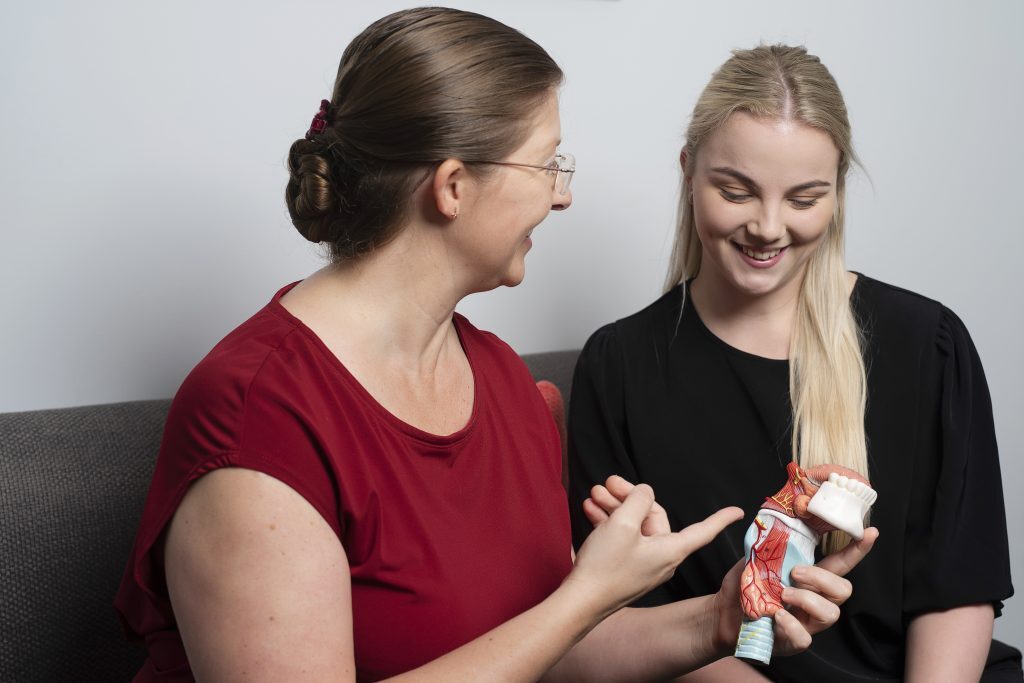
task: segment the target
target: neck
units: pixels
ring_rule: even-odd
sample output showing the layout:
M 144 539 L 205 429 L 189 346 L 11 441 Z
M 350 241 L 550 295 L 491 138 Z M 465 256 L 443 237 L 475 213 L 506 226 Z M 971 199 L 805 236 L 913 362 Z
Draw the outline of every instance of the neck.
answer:
M 390 243 L 355 261 L 327 266 L 297 285 L 281 302 L 286 308 L 315 331 L 328 346 L 345 357 L 357 348 L 361 355 L 379 356 L 392 365 L 397 363 L 414 373 L 429 373 L 435 368 L 445 350 L 452 348 L 451 342 L 457 342 L 451 320 L 456 305 L 468 292 L 439 250 L 443 245 L 430 243 L 420 230 L 405 229 Z
M 790 340 L 795 322 L 802 275 L 786 283 L 775 291 L 764 294 L 751 294 L 739 291 L 711 267 L 704 266 L 690 285 L 689 292 L 704 324 L 717 336 L 731 346 L 753 354 L 770 358 L 783 359 L 788 358 Z

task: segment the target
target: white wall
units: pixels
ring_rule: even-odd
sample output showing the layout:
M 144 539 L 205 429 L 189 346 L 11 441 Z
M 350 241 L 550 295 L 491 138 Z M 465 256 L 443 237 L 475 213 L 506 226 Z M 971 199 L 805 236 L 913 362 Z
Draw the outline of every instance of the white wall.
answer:
M 343 46 L 370 21 L 407 2 L 58 2 L 42 0 L 5 6 L 0 39 L 0 412 L 170 396 L 190 367 L 223 335 L 268 300 L 279 286 L 317 268 L 317 253 L 290 226 L 282 199 L 286 148 L 303 133 L 330 85 Z M 652 0 L 466 1 L 456 5 L 489 14 L 521 29 L 550 50 L 569 75 L 562 99 L 564 147 L 579 158 L 572 210 L 552 217 L 535 232 L 527 280 L 519 289 L 475 295 L 460 308 L 480 326 L 495 331 L 522 352 L 578 347 L 599 324 L 634 311 L 658 295 L 669 248 L 677 185 L 676 158 L 687 113 L 708 76 L 732 49 L 766 41 L 804 43 L 829 66 L 846 94 L 858 148 L 872 178 L 856 177 L 849 203 L 849 266 L 940 300 L 964 318 L 987 366 L 1001 448 L 1016 585 L 1024 588 L 1024 502 L 1016 493 L 1024 487 L 1022 399 L 1024 312 L 1016 265 L 1024 253 L 1022 112 L 1024 108 L 1024 5 L 1019 2 L 776 2 L 684 3 Z M 996 634 L 1024 645 L 1024 610 L 1012 600 Z

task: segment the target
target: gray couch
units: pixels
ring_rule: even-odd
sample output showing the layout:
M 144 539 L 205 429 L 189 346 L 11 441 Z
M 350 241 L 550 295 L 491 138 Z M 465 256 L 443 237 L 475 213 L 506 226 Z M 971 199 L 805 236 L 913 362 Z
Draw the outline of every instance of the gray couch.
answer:
M 0 414 L 0 682 L 129 681 L 141 663 L 145 652 L 125 641 L 111 603 L 132 543 L 160 443 L 169 399 L 18 413 Z M 535 378 L 554 382 L 568 403 L 572 372 L 578 351 L 566 351 L 523 356 Z

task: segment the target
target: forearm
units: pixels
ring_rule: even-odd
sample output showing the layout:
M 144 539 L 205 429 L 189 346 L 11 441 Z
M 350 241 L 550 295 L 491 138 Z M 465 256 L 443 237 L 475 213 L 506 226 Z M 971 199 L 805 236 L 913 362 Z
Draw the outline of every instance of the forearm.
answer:
M 601 607 L 570 582 L 566 582 L 542 603 L 462 646 L 429 663 L 414 670 L 387 680 L 397 683 L 423 683 L 427 682 L 450 683 L 466 682 L 481 683 L 493 682 L 509 683 L 538 681 L 571 648 L 583 638 L 607 614 L 600 611 Z
M 986 603 L 960 607 L 941 612 L 926 613 L 916 617 L 911 621 L 907 634 L 907 648 L 905 680 L 911 683 L 928 682 L 979 680 L 991 645 L 994 617 L 993 607 Z
M 768 683 L 769 679 L 752 666 L 739 659 L 730 656 L 723 658 L 686 675 L 673 679 L 672 683 Z
M 563 658 L 544 680 L 548 682 L 585 680 L 597 683 L 666 680 L 694 670 L 728 654 L 727 648 L 716 637 L 717 620 L 714 615 L 714 596 L 704 596 L 651 608 L 625 608 L 608 617 L 595 628 Z

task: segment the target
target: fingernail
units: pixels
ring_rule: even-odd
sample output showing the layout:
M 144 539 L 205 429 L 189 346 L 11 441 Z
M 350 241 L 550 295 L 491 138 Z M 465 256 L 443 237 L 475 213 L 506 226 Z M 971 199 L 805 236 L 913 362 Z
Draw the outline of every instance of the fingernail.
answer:
M 804 578 L 805 574 L 805 570 L 801 567 L 795 567 L 791 572 L 791 577 L 798 580 Z

